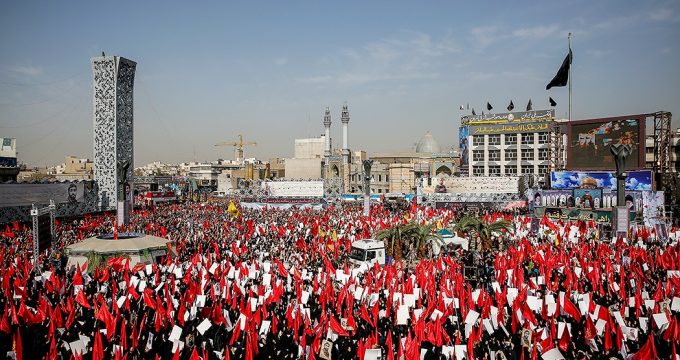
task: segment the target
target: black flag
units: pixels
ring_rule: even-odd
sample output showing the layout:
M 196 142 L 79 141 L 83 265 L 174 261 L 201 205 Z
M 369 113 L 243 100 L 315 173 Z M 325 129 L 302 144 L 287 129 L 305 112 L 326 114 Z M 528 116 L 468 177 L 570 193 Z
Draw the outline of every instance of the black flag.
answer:
M 551 98 L 553 97 L 549 97 L 550 106 L 553 107 L 554 107 L 558 104 Z
M 554 77 L 546 87 L 546 91 L 552 87 L 561 87 L 567 85 L 568 81 L 569 73 L 570 66 L 572 62 L 572 53 L 571 49 L 570 49 L 561 66 L 558 71 Z
M 514 105 L 512 99 L 511 101 L 507 108 L 508 111 L 512 111 L 514 109 Z
M 526 111 L 531 111 L 532 109 L 532 103 L 531 99 L 530 99 L 526 107 Z
M 493 109 L 493 108 L 489 102 L 487 102 L 487 110 L 490 111 Z
M 476 113 L 473 107 L 472 109 L 472 115 L 476 115 Z

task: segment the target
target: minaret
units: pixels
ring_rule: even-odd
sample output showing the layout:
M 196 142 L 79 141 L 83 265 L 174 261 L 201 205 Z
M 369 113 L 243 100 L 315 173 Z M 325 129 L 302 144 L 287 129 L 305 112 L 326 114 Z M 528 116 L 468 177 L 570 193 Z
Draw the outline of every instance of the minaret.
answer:
M 331 121 L 331 116 L 329 108 L 327 107 L 325 111 L 324 118 L 323 122 L 325 127 L 325 147 L 324 156 L 326 157 L 330 157 L 331 155 L 330 131 Z
M 349 158 L 350 152 L 348 145 L 348 130 L 349 116 L 348 107 L 346 103 L 342 109 L 341 115 L 341 119 L 343 131 L 343 145 L 342 149 L 343 161 L 344 164 L 348 164 L 350 160 Z

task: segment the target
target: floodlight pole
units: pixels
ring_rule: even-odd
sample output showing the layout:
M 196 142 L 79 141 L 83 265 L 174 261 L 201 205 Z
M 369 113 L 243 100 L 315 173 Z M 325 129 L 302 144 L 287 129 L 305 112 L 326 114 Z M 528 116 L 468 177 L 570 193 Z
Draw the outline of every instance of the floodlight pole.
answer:
M 569 72 L 568 76 L 569 88 L 568 90 L 569 94 L 569 103 L 568 116 L 570 122 L 572 119 L 572 70 L 571 43 L 571 35 L 572 37 L 571 31 L 568 35 L 569 60 Z
M 371 193 L 370 189 L 371 173 L 371 168 L 374 160 L 363 160 L 362 163 L 364 170 L 364 204 L 363 215 L 367 217 L 370 213 L 370 199 Z

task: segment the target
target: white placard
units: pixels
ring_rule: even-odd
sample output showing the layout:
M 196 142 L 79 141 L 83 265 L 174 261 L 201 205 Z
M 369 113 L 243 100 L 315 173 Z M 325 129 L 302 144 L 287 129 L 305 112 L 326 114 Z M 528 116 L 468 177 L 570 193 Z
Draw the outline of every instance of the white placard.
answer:
M 366 349 L 364 355 L 364 360 L 381 360 L 382 352 L 381 354 L 381 349 Z
M 409 310 L 407 306 L 405 305 L 400 305 L 398 309 L 397 310 L 397 325 L 407 325 L 407 323 L 409 316 Z
M 542 359 L 545 360 L 563 360 L 565 359 L 563 355 L 561 353 L 558 348 L 552 348 L 541 355 Z
M 182 332 L 182 328 L 176 325 L 175 325 L 172 330 L 170 336 L 168 337 L 168 341 L 173 342 L 178 341 L 180 338 Z
M 197 330 L 202 336 L 212 325 L 212 324 L 210 320 L 206 318 L 197 326 Z
M 263 320 L 260 328 L 259 333 L 260 335 L 264 335 L 268 334 L 269 331 L 271 326 L 271 321 L 269 320 Z
M 474 324 L 479 317 L 480 315 L 481 314 L 473 310 L 469 310 L 465 319 L 464 323 L 474 325 Z
M 680 311 L 680 297 L 674 297 L 672 301 L 671 308 L 672 311 Z

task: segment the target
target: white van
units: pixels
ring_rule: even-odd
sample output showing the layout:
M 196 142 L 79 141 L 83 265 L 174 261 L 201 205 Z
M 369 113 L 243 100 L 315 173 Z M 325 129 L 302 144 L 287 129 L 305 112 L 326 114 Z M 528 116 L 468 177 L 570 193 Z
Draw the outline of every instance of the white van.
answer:
M 376 263 L 379 265 L 385 265 L 386 260 L 385 251 L 385 246 L 383 240 L 368 239 L 364 239 L 353 242 L 349 256 L 351 262 L 354 266 L 358 267 L 365 265 L 369 267 Z

